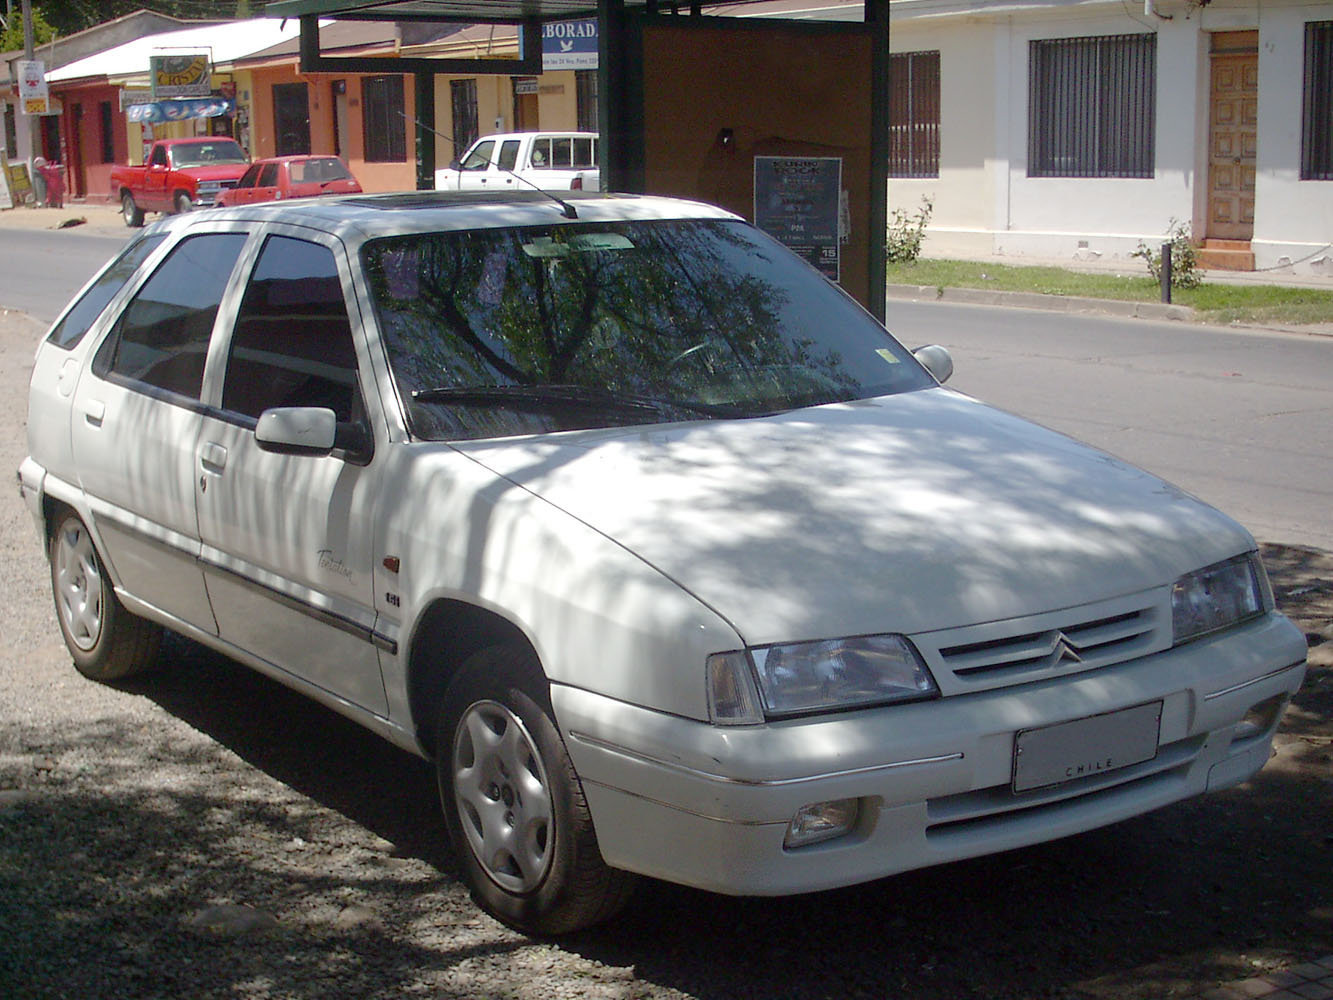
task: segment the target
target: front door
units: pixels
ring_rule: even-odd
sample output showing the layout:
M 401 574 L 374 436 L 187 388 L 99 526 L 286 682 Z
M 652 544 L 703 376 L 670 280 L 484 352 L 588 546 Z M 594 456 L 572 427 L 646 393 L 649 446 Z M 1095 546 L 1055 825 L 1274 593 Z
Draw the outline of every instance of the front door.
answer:
M 353 704 L 383 715 L 388 710 L 376 645 L 372 546 L 376 469 L 368 452 L 300 455 L 272 453 L 259 448 L 254 429 L 261 412 L 273 407 L 328 407 L 343 424 L 367 425 L 345 287 L 345 264 L 339 244 L 271 234 L 262 247 L 239 308 L 226 351 L 221 396 L 203 417 L 196 466 L 201 563 L 221 638 Z
M 1257 145 L 1258 53 L 1258 31 L 1215 32 L 1212 36 L 1207 238 L 1249 241 L 1253 234 Z
M 274 84 L 273 89 L 275 132 L 275 156 L 307 154 L 311 152 L 310 118 L 307 83 Z

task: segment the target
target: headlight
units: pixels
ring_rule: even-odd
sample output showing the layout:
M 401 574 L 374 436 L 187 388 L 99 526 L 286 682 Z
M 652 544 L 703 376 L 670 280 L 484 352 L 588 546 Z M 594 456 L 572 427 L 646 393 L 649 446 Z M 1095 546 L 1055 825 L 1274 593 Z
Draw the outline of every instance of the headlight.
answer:
M 1178 644 L 1208 633 L 1226 628 L 1263 614 L 1272 603 L 1267 577 L 1257 553 L 1251 553 L 1204 568 L 1182 577 L 1175 582 L 1172 593 L 1173 640 Z
M 715 723 L 744 724 L 762 721 L 763 715 L 775 717 L 936 697 L 939 690 L 911 645 L 900 635 L 879 635 L 768 646 L 745 651 L 714 655 L 708 662 L 710 712 Z

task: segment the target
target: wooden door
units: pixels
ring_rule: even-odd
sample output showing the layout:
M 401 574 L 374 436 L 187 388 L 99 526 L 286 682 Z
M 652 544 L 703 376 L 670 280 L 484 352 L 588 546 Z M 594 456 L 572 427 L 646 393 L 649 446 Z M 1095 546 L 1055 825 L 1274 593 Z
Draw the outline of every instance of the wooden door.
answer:
M 1258 31 L 1215 32 L 1212 37 L 1211 66 L 1207 238 L 1250 241 L 1253 234 L 1257 146 L 1258 52 Z

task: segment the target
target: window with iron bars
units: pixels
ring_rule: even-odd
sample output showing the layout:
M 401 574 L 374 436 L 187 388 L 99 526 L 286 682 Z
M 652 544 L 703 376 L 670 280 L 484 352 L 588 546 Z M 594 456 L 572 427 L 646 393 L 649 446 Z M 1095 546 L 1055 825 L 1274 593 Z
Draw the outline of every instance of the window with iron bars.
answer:
M 451 80 L 452 143 L 453 147 L 452 158 L 461 159 L 473 142 L 478 138 L 479 132 L 477 85 L 476 79 Z
M 1094 177 L 1151 178 L 1155 171 L 1155 34 L 1122 35 L 1040 40 L 1030 42 L 1030 64 L 1028 177 Z
M 362 83 L 363 134 L 366 162 L 406 162 L 407 156 L 403 77 L 398 75 L 365 78 Z
M 1305 60 L 1302 126 L 1302 155 L 1300 176 L 1302 180 L 1333 180 L 1333 21 L 1307 23 L 1305 37 Z
M 892 178 L 939 177 L 940 140 L 940 51 L 907 52 L 890 55 L 889 130 L 888 176 Z

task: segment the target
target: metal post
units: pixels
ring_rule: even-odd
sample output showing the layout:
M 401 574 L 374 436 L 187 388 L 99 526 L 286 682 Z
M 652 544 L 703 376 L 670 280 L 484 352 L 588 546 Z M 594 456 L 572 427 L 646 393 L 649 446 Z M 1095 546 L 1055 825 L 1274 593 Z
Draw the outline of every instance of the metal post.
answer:
M 1171 304 L 1172 269 L 1172 244 L 1168 242 L 1161 245 L 1160 283 L 1162 303 Z
M 414 86 L 415 118 L 416 190 L 433 190 L 435 186 L 435 136 L 433 126 L 435 122 L 435 74 L 420 72 L 413 74 Z
M 888 221 L 889 72 L 890 46 L 889 0 L 865 0 L 865 19 L 870 31 L 872 47 L 871 68 L 870 178 L 871 184 L 868 219 L 868 277 L 867 304 L 872 314 L 881 322 L 887 322 L 887 262 L 885 246 Z
M 34 38 L 31 8 L 31 0 L 22 0 L 21 10 L 23 21 L 25 61 L 30 61 L 34 60 Z M 39 115 L 27 115 L 29 127 L 29 147 L 27 160 L 30 179 L 34 173 L 34 159 L 38 154 L 40 146 L 40 126 Z M 33 187 L 35 195 L 36 188 L 34 183 Z

